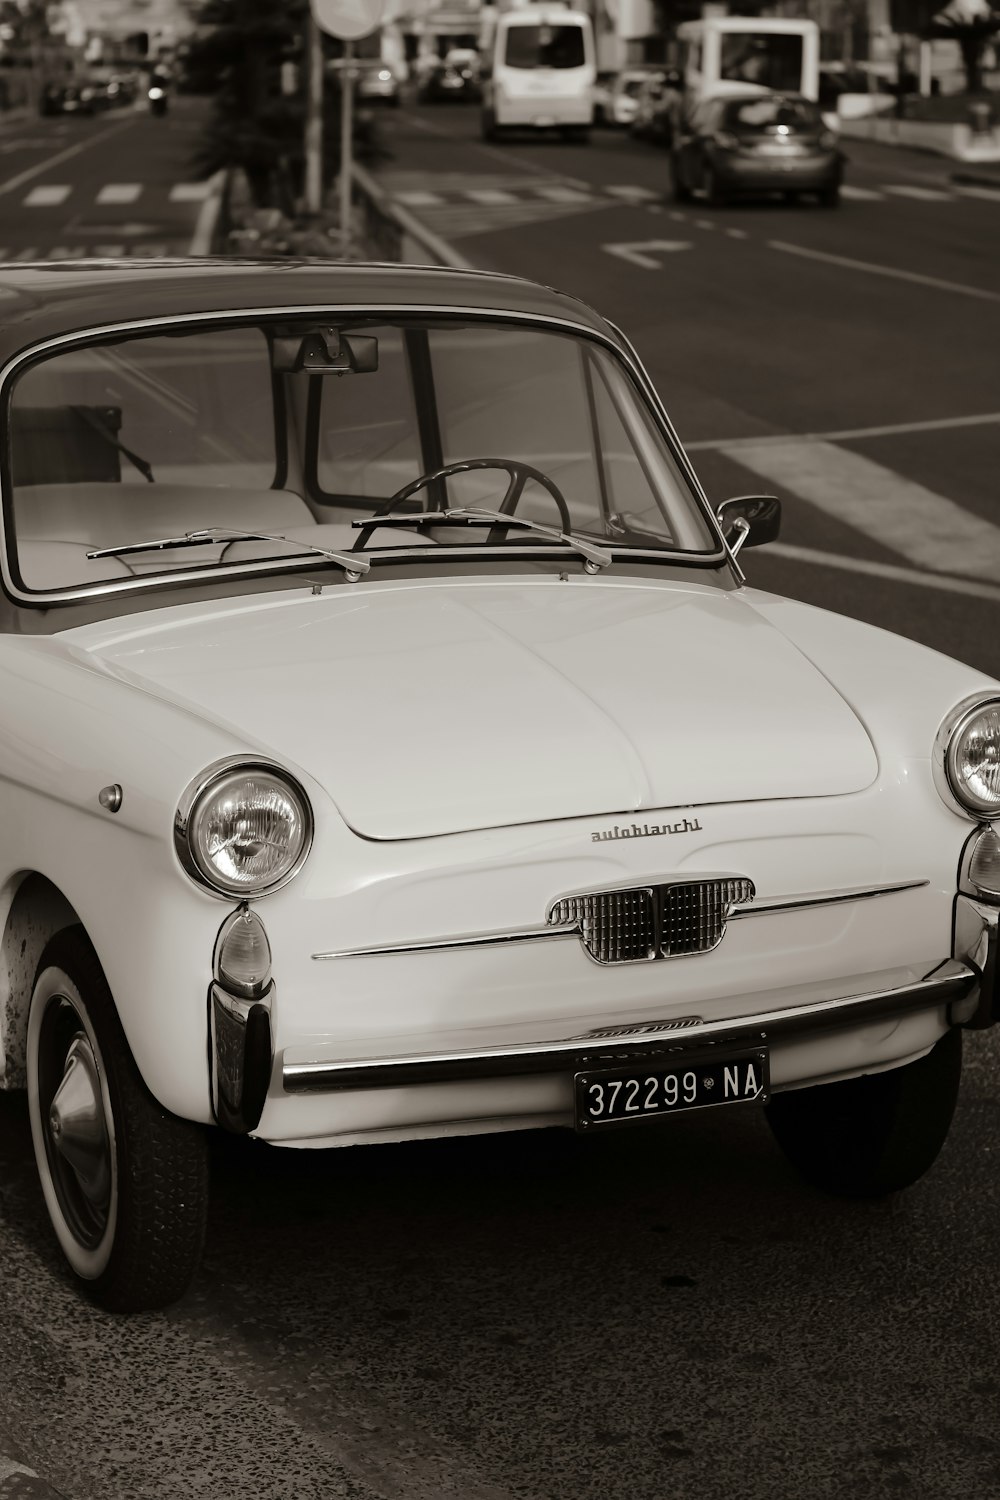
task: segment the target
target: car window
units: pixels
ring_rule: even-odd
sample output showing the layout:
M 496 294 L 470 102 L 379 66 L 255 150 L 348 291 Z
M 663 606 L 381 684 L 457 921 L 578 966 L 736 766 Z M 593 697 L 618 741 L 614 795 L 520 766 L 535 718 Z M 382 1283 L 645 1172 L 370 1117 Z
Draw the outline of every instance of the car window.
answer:
M 209 331 L 187 340 L 150 336 L 69 351 L 30 367 L 18 380 L 10 414 L 9 458 L 15 486 L 73 482 L 89 478 L 115 482 L 142 495 L 149 480 L 130 454 L 140 457 L 160 483 L 269 486 L 275 481 L 276 455 L 270 364 L 265 336 L 256 328 Z
M 586 61 L 583 28 L 579 25 L 524 25 L 512 25 L 508 30 L 504 58 L 506 65 L 513 68 L 532 68 L 541 67 L 559 69 L 582 67 Z
M 766 131 L 783 126 L 795 129 L 821 128 L 822 120 L 818 106 L 810 101 L 785 98 L 762 98 L 730 104 L 727 113 L 727 124 L 738 127 L 745 131 Z
M 723 80 L 745 82 L 773 89 L 797 89 L 802 87 L 803 40 L 801 35 L 747 30 L 743 32 L 722 34 L 720 38 L 721 50 L 719 77 Z

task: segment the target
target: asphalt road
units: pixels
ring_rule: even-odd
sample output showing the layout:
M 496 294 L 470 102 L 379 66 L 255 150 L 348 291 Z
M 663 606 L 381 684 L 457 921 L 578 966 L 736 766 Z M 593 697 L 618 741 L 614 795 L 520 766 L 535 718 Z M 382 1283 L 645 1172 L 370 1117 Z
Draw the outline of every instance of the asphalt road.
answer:
M 0 1095 L 0 1496 L 58 1494 L 72 1500 L 676 1500 L 820 1500 L 900 1494 L 922 1500 L 1000 1496 L 998 1040 L 972 1036 L 955 1128 L 935 1169 L 912 1191 L 887 1204 L 841 1204 L 799 1185 L 754 1110 L 711 1111 L 585 1143 L 558 1132 L 334 1152 L 282 1153 L 248 1143 L 217 1142 L 207 1259 L 190 1296 L 166 1313 L 117 1320 L 80 1301 L 67 1279 L 44 1218 L 22 1099 Z M 765 486 L 787 500 L 786 549 L 745 556 L 752 582 L 877 621 L 997 672 L 997 570 L 992 559 L 997 465 L 998 201 L 961 195 L 933 159 L 853 147 L 848 183 L 867 191 L 834 214 L 802 205 L 675 210 L 663 200 L 663 154 L 608 134 L 589 147 L 479 144 L 469 110 L 403 110 L 384 119 L 395 157 L 381 169 L 394 191 L 438 200 L 414 206 L 476 262 L 551 280 L 599 305 L 637 341 L 714 498 Z M 41 252 L 85 244 L 160 243 L 183 249 L 199 205 L 169 195 L 186 180 L 191 131 L 180 111 L 165 120 L 101 118 L 26 140 L 0 158 L 0 243 Z M 96 202 L 104 185 L 141 185 L 131 202 Z M 24 202 L 35 187 L 70 186 L 61 202 Z M 156 241 L 102 227 L 166 224 Z M 604 247 L 646 245 L 650 269 Z M 775 248 L 774 241 L 841 259 L 830 262 Z

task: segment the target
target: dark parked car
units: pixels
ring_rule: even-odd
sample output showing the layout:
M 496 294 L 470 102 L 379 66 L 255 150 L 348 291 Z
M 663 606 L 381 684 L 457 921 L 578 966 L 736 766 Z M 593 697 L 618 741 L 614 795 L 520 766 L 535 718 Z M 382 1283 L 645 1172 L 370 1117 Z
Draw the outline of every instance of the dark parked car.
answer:
M 827 128 L 817 104 L 796 93 L 750 93 L 711 98 L 701 104 L 681 129 L 670 155 L 674 197 L 683 203 L 699 192 L 715 204 L 738 194 L 780 191 L 789 200 L 803 192 L 816 194 L 825 206 L 838 204 L 844 160 L 834 133 Z
M 628 74 L 629 85 L 619 107 L 619 118 L 634 136 L 660 145 L 671 146 L 679 126 L 682 99 L 680 74 L 673 70 L 657 70 L 644 77 Z
M 77 114 L 92 115 L 98 106 L 94 86 L 82 83 L 70 81 L 61 83 L 50 82 L 45 85 L 42 91 L 39 108 L 42 115 Z
M 477 102 L 481 98 L 480 75 L 477 54 L 470 52 L 461 54 L 456 51 L 455 55 L 450 54 L 431 68 L 423 80 L 419 93 L 420 101 L 429 103 L 453 101 Z

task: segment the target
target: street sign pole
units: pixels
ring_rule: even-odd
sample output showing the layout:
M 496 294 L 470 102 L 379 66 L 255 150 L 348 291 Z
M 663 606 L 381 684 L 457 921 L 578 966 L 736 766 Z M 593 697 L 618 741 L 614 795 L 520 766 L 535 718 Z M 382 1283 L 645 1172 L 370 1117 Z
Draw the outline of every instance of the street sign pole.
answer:
M 310 87 L 307 132 L 307 186 L 309 181 L 310 156 L 309 147 L 309 126 L 313 119 L 313 105 L 315 101 L 315 127 L 317 135 L 314 156 L 321 163 L 322 133 L 322 95 L 323 69 L 320 30 L 344 41 L 344 57 L 339 69 L 341 85 L 341 140 L 339 186 L 340 228 L 342 253 L 348 255 L 351 220 L 351 200 L 353 169 L 353 142 L 354 42 L 376 30 L 381 23 L 385 0 L 310 0 L 309 36 L 315 44 L 310 61 Z M 318 85 L 312 82 L 315 68 L 319 70 Z M 321 202 L 321 172 L 317 197 Z
M 318 21 L 310 8 L 306 25 L 306 47 L 307 87 L 305 137 L 305 194 L 306 212 L 317 216 L 322 210 L 323 146 L 323 89 L 324 79 L 322 38 Z
M 342 251 L 346 259 L 350 244 L 353 163 L 353 140 L 354 44 L 352 40 L 344 40 L 344 65 L 341 75 L 341 139 L 339 189 L 341 245 Z

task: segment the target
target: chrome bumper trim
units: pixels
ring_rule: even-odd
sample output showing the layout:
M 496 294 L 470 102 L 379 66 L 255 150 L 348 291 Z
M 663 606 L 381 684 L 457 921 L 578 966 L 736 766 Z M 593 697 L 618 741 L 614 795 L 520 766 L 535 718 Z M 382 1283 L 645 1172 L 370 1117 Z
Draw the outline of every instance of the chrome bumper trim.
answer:
M 953 1007 L 951 1019 L 971 1029 L 985 1029 L 1000 1019 L 1000 994 L 998 990 L 998 951 L 1000 947 L 1000 911 L 998 907 L 960 893 L 955 900 L 953 950 L 956 959 L 969 965 L 977 975 L 977 986 L 964 1005 Z
M 274 984 L 270 984 L 259 998 L 251 1000 L 233 996 L 217 982 L 212 982 L 209 992 L 211 1076 L 213 1110 L 219 1125 L 232 1132 L 244 1134 L 255 1129 L 261 1117 L 273 1067 L 273 1048 L 271 1024 L 271 1007 L 274 996 Z
M 503 930 L 421 941 L 391 943 L 313 953 L 312 960 L 321 961 L 356 957 L 414 953 L 502 945 L 555 938 L 580 937 L 579 923 L 547 924 L 515 930 Z M 783 896 L 755 899 L 751 905 L 730 908 L 726 922 L 749 917 L 870 899 L 928 886 L 928 879 L 915 879 L 869 887 L 853 887 L 793 896 Z M 718 878 L 695 873 L 686 879 Z
M 695 1025 L 679 1025 L 677 1031 L 638 1032 L 618 1039 L 572 1038 L 527 1046 L 363 1059 L 282 1062 L 282 1083 L 286 1093 L 345 1091 L 571 1071 L 597 1064 L 722 1044 L 738 1044 L 794 1038 L 825 1030 L 861 1025 L 910 1012 L 931 1009 L 966 998 L 977 984 L 977 971 L 963 963 L 948 959 L 927 977 L 908 986 Z

